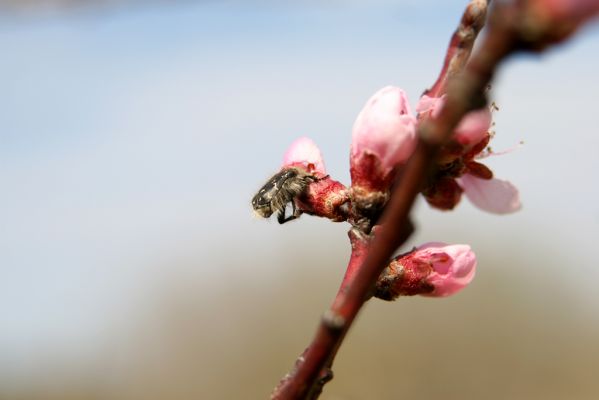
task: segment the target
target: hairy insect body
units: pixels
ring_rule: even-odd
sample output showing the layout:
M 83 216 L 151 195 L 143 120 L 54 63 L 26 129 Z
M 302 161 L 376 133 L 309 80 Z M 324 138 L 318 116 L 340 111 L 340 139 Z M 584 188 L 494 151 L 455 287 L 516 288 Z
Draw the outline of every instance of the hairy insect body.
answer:
M 309 184 L 318 180 L 315 176 L 297 167 L 289 167 L 283 169 L 272 177 L 267 182 L 252 199 L 252 205 L 255 212 L 260 216 L 264 218 L 269 218 L 273 213 L 277 212 L 277 219 L 280 224 L 290 221 L 300 216 L 302 212 L 296 205 L 295 199 L 303 193 L 307 188 Z M 291 203 L 292 209 L 292 213 L 289 217 L 285 215 L 286 208 L 288 203 Z

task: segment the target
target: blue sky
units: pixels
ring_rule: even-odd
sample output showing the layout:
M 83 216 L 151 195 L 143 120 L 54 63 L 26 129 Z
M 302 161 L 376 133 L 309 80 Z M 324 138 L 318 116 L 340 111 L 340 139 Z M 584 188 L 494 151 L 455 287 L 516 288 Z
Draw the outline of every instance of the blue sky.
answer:
M 306 219 L 287 229 L 253 218 L 248 201 L 264 180 L 278 168 L 283 151 L 297 136 L 309 135 L 321 146 L 331 175 L 348 182 L 347 159 L 352 122 L 369 96 L 382 86 L 395 83 L 408 91 L 412 103 L 436 77 L 448 38 L 460 15 L 463 2 L 428 2 L 338 2 L 276 5 L 272 2 L 215 2 L 131 7 L 126 10 L 0 17 L 0 46 L 4 53 L 0 69 L 0 177 L 3 193 L 0 199 L 0 321 L 0 353 L 9 358 L 0 367 L 13 371 L 36 362 L 35 349 L 79 344 L 86 350 L 110 336 L 123 318 L 143 306 L 149 291 L 170 275 L 192 276 L 200 290 L 219 285 L 229 273 L 247 274 L 222 258 L 233 248 L 239 257 L 268 257 L 268 248 L 286 245 L 298 235 L 308 240 L 318 230 L 318 244 L 331 234 L 344 238 L 345 227 Z M 486 215 L 464 202 L 454 214 L 437 213 L 420 204 L 416 211 L 421 229 L 414 241 L 470 242 L 484 249 L 496 242 L 496 251 L 535 254 L 551 249 L 561 255 L 539 265 L 556 273 L 564 261 L 575 259 L 574 273 L 563 276 L 573 285 L 594 286 L 575 277 L 599 278 L 592 252 L 599 228 L 598 186 L 595 171 L 599 171 L 595 111 L 599 64 L 598 32 L 595 27 L 548 55 L 519 57 L 507 63 L 495 86 L 495 98 L 501 109 L 496 116 L 496 150 L 525 141 L 523 149 L 488 162 L 498 177 L 512 180 L 522 190 L 523 212 L 506 218 Z M 194 272 L 166 266 L 190 253 L 197 259 Z M 599 305 L 599 298 L 584 290 L 572 295 Z M 263 263 L 255 268 L 269 272 L 275 266 Z

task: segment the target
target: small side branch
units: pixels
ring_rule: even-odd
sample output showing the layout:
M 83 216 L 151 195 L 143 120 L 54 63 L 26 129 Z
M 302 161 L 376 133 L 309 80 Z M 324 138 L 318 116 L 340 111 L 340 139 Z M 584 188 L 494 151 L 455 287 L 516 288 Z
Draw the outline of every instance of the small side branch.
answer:
M 470 56 L 476 39 L 485 22 L 487 11 L 487 1 L 483 0 L 476 0 L 469 3 L 456 30 L 451 37 L 442 68 L 437 80 L 430 89 L 424 93 L 432 97 L 437 97 L 444 93 L 448 80 L 454 76 L 463 69 Z

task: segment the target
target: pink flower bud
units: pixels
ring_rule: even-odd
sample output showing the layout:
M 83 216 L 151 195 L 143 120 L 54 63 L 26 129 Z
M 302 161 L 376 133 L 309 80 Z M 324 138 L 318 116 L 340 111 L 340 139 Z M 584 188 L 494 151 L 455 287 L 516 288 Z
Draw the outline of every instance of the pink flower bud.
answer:
M 488 133 L 492 120 L 491 110 L 486 107 L 485 108 L 468 113 L 461 121 L 456 128 L 453 137 L 457 142 L 466 147 L 472 146 L 482 141 Z M 445 102 L 446 95 L 439 97 L 430 97 L 424 94 L 420 99 L 416 107 L 416 111 L 420 114 L 429 113 L 432 118 L 437 117 Z
M 337 222 L 346 220 L 348 215 L 349 191 L 342 183 L 332 179 L 327 175 L 322 155 L 319 149 L 313 141 L 306 137 L 300 137 L 292 143 L 284 155 L 282 169 L 293 167 L 306 172 L 315 178 L 297 198 L 293 199 L 294 203 L 302 212 L 313 215 L 327 218 Z
M 475 275 L 476 263 L 476 256 L 468 245 L 450 245 L 432 242 L 423 245 L 408 254 L 400 256 L 393 260 L 380 276 L 375 289 L 375 297 L 387 300 L 392 300 L 402 295 L 422 295 L 434 297 L 445 297 L 457 293 L 471 282 Z
M 326 171 L 323 158 L 319 148 L 316 145 L 309 137 L 300 137 L 293 142 L 284 154 L 282 167 L 301 166 L 309 172 L 312 173 L 316 173 L 326 175 Z
M 413 152 L 416 144 L 416 119 L 412 114 L 406 94 L 401 88 L 389 86 L 380 90 L 369 99 L 355 121 L 353 128 L 350 158 L 350 169 L 352 181 L 352 186 L 375 191 L 386 191 L 391 183 L 395 170 L 399 165 L 404 164 Z

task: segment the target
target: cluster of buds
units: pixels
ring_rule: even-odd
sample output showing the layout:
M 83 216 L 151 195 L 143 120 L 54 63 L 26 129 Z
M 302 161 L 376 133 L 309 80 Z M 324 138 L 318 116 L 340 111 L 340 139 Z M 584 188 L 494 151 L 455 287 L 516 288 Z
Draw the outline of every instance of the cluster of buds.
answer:
M 295 155 L 284 162 L 283 170 L 273 177 L 253 200 L 263 213 L 272 212 L 271 199 L 275 199 L 279 209 L 282 201 L 291 201 L 295 217 L 303 212 L 349 222 L 352 226 L 349 232 L 352 252 L 342 284 L 330 310 L 324 315 L 313 341 L 297 361 L 293 370 L 281 380 L 272 395 L 272 399 L 317 398 L 326 382 L 332 378 L 331 364 L 348 329 L 364 301 L 371 296 L 392 301 L 399 296 L 418 295 L 444 297 L 457 293 L 472 281 L 476 268 L 476 257 L 469 246 L 427 243 L 391 260 L 384 268 L 380 268 L 395 246 L 403 243 L 411 231 L 408 211 L 418 191 L 433 208 L 450 211 L 458 205 L 463 193 L 479 209 L 498 214 L 511 213 L 521 208 L 518 191 L 512 183 L 494 178 L 492 171 L 479 160 L 494 154 L 487 145 L 491 139 L 491 110 L 486 108 L 485 89 L 499 63 L 508 55 L 520 49 L 537 50 L 566 38 L 592 16 L 599 14 L 599 0 L 529 0 L 503 1 L 495 5 L 488 32 L 476 55 L 469 60 L 477 35 L 485 24 L 488 0 L 470 0 L 459 24 L 451 38 L 441 73 L 435 83 L 420 99 L 416 107 L 417 115 L 411 112 L 405 93 L 396 87 L 384 87 L 369 100 L 354 124 L 350 156 L 351 185 L 347 187 L 329 178 L 315 145 L 306 139 L 296 142 L 288 153 Z M 402 170 L 411 157 L 402 180 L 389 200 L 392 183 L 402 179 Z M 318 153 L 318 160 L 302 155 L 302 149 L 310 148 L 313 155 Z M 379 227 L 379 217 L 388 201 L 390 206 Z M 287 176 L 297 177 L 299 182 L 288 181 Z
M 405 92 L 400 88 L 388 86 L 380 90 L 371 97 L 359 114 L 353 126 L 350 160 L 351 183 L 349 187 L 330 177 L 319 149 L 311 139 L 304 137 L 297 139 L 284 154 L 281 171 L 292 169 L 302 172 L 294 176 L 303 178 L 306 184 L 290 201 L 297 215 L 304 213 L 327 218 L 333 221 L 348 221 L 356 229 L 363 233 L 363 240 L 369 241 L 377 231 L 373 230 L 389 197 L 392 185 L 416 147 L 418 122 L 425 118 L 435 118 L 444 101 L 444 95 L 435 98 L 424 95 L 415 107 L 418 114 L 412 112 Z M 455 208 L 464 192 L 474 205 L 489 212 L 504 213 L 516 211 L 520 206 L 517 190 L 511 183 L 493 178 L 492 170 L 476 160 L 494 153 L 487 148 L 490 138 L 491 112 L 488 108 L 469 113 L 456 129 L 453 139 L 443 147 L 437 158 L 437 169 L 422 186 L 422 194 L 429 204 L 437 209 L 448 210 Z M 421 246 L 391 261 L 382 274 L 377 285 L 375 296 L 389 301 L 400 295 L 422 295 L 442 297 L 455 293 L 467 285 L 473 278 L 476 266 L 476 258 L 469 246 L 433 243 Z M 282 182 L 270 182 L 271 190 L 285 191 L 297 184 L 289 179 Z
M 448 77 L 457 74 L 466 64 L 474 39 L 481 28 L 485 12 L 478 2 L 472 0 L 451 40 L 443 69 L 437 81 L 419 100 L 413 112 L 405 92 L 397 87 L 388 86 L 381 89 L 368 100 L 353 124 L 350 157 L 351 185 L 347 186 L 331 178 L 326 170 L 321 152 L 311 139 L 304 137 L 296 140 L 285 154 L 281 171 L 271 178 L 253 199 L 253 206 L 259 215 L 267 217 L 276 211 L 282 224 L 304 213 L 327 218 L 333 221 L 348 221 L 359 235 L 349 235 L 364 242 L 358 246 L 352 239 L 353 252 L 344 283 L 351 281 L 355 268 L 359 265 L 356 248 L 365 248 L 376 234 L 378 221 L 390 196 L 391 188 L 415 150 L 419 140 L 417 134 L 419 124 L 428 119 L 437 118 L 445 103 Z M 430 206 L 442 210 L 453 210 L 459 203 L 463 194 L 477 207 L 490 213 L 503 214 L 517 211 L 521 207 L 518 190 L 510 182 L 494 178 L 494 173 L 479 160 L 492 155 L 499 155 L 490 150 L 492 111 L 486 106 L 467 114 L 456 127 L 450 140 L 442 146 L 435 159 L 436 169 L 421 183 L 420 191 Z M 391 261 L 379 278 L 374 296 L 388 300 L 404 295 L 448 296 L 460 290 L 472 280 L 476 266 L 476 258 L 469 246 L 433 243 L 422 246 Z M 286 207 L 290 203 L 294 213 L 286 218 Z
M 357 204 L 364 207 L 377 208 L 379 199 L 384 198 L 391 182 L 413 152 L 417 141 L 416 131 L 417 123 L 425 118 L 436 118 L 445 100 L 445 95 L 435 98 L 423 95 L 416 107 L 417 117 L 412 114 L 405 92 L 401 88 L 385 87 L 377 92 L 367 103 L 354 124 L 350 166 L 352 181 L 352 193 Z M 437 158 L 437 169 L 423 185 L 422 192 L 429 205 L 442 210 L 451 210 L 457 205 L 463 192 L 474 205 L 488 212 L 503 214 L 516 211 L 521 207 L 517 189 L 509 182 L 493 178 L 493 172 L 477 160 L 493 154 L 487 146 L 491 138 L 491 110 L 487 108 L 468 113 L 456 129 L 452 140 L 444 146 Z
M 290 179 L 287 174 L 276 174 L 259 193 L 265 202 L 284 214 L 286 201 L 290 202 L 294 211 L 294 218 L 302 213 L 328 218 L 333 221 L 349 221 L 368 242 L 377 231 L 373 229 L 389 197 L 391 186 L 414 151 L 418 140 L 416 135 L 418 123 L 423 119 L 436 117 L 445 100 L 444 94 L 434 97 L 423 95 L 415 108 L 418 114 L 412 112 L 405 92 L 401 88 L 388 86 L 380 90 L 371 97 L 359 114 L 353 126 L 350 160 L 351 187 L 347 187 L 327 173 L 321 151 L 311 139 L 304 137 L 297 139 L 284 154 L 281 171 L 296 170 Z M 422 195 L 431 206 L 443 210 L 451 210 L 459 203 L 462 193 L 476 206 L 489 212 L 502 214 L 517 211 L 520 207 L 518 191 L 511 183 L 494 178 L 492 171 L 477 160 L 494 154 L 487 146 L 492 137 L 490 130 L 492 117 L 490 109 L 485 108 L 468 113 L 455 130 L 453 139 L 443 146 L 436 159 L 437 169 L 422 186 Z M 473 279 L 477 260 L 469 246 L 434 243 L 422 246 L 391 261 L 382 274 L 376 288 L 375 297 L 391 300 L 400 295 L 446 296 L 461 290 Z M 279 218 L 280 223 L 291 218 Z

